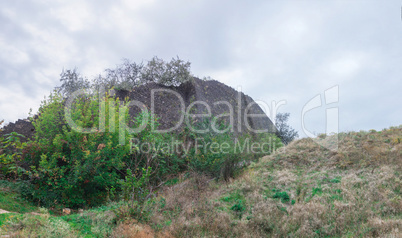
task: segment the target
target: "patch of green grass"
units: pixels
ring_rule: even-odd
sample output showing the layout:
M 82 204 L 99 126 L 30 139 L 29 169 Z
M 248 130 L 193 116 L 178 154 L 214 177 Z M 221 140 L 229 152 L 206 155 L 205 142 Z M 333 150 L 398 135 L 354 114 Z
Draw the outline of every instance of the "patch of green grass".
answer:
M 16 217 L 20 217 L 19 218 L 23 216 L 21 214 L 11 213 L 2 213 L 4 214 L 0 214 L 0 227 L 10 219 L 12 219 Z
M 165 184 L 167 186 L 169 186 L 177 184 L 179 182 L 179 178 L 175 177 L 177 178 L 173 178 L 166 181 Z
M 243 200 L 237 200 L 235 204 L 230 208 L 233 211 L 238 212 L 242 212 L 246 210 L 246 208 L 244 204 Z
M 0 183 L 0 209 L 6 210 L 11 212 L 24 213 L 32 212 L 37 210 L 38 209 L 29 202 L 22 198 L 19 193 L 18 193 L 14 190 L 13 185 L 5 183 L 4 184 L 4 180 L 3 183 Z M 6 186 L 9 185 L 11 186 Z
M 240 220 L 242 216 L 247 209 L 247 207 L 245 203 L 245 199 L 243 195 L 238 191 L 234 191 L 236 192 L 232 193 L 220 198 L 219 200 L 229 204 L 227 208 L 219 208 L 218 210 L 226 211 L 229 210 L 233 211 Z
M 313 187 L 312 189 L 312 193 L 311 197 L 314 197 L 315 195 L 319 195 L 318 196 L 322 194 L 322 192 L 323 192 L 321 187 Z
M 235 204 L 229 209 L 232 210 L 237 215 L 238 219 L 241 219 L 244 213 L 247 209 L 247 208 L 244 201 L 239 199 L 235 201 Z
M 341 177 L 337 177 L 335 178 L 330 180 L 329 182 L 332 183 L 340 183 L 341 181 Z
M 244 197 L 239 193 L 241 192 L 234 192 L 236 193 L 232 193 L 221 198 L 220 199 L 221 201 L 231 203 L 237 200 L 244 200 Z
M 79 231 L 82 236 L 87 237 L 94 237 L 91 230 L 92 224 L 92 219 L 91 219 L 87 216 L 82 216 L 79 214 L 72 214 L 74 215 L 65 216 L 61 217 L 61 218 L 69 223 L 71 227 L 72 228 Z
M 289 202 L 290 198 L 290 197 L 286 191 L 280 192 L 279 191 L 277 192 L 273 195 L 273 198 L 278 199 L 280 199 L 282 203 L 284 203 Z
M 13 234 L 12 237 L 77 237 L 76 232 L 72 229 L 70 225 L 58 217 L 52 217 L 48 214 L 36 215 L 27 213 L 25 214 L 8 214 L 4 217 L 0 218 L 2 221 L 1 234 L 7 234 L 5 233 Z
M 73 214 L 65 216 L 59 217 L 68 223 L 72 229 L 78 232 L 80 237 L 109 237 L 111 234 L 116 222 L 116 217 L 114 213 L 105 207 L 99 207 L 101 208 L 92 209 L 79 214 Z

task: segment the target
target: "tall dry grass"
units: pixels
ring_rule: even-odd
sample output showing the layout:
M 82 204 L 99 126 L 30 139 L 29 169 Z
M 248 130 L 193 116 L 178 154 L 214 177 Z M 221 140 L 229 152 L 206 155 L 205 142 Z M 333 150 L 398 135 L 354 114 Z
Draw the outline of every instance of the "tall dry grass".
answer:
M 402 182 L 402 126 L 379 131 L 339 133 L 339 146 L 337 151 L 331 151 L 317 144 L 311 139 L 303 139 L 295 141 L 271 155 L 260 159 L 258 163 L 253 164 L 238 178 L 229 182 L 218 182 L 202 175 L 195 174 L 173 186 L 165 187 L 158 198 L 150 219 L 146 224 L 158 231 L 165 231 L 176 237 L 354 237 L 402 237 L 402 196 L 401 192 Z

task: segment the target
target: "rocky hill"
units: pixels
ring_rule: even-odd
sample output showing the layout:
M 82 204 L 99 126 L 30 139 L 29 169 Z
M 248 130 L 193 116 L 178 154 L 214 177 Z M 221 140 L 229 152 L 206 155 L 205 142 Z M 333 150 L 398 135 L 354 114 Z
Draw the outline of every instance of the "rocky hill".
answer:
M 27 141 L 28 138 L 33 138 L 35 129 L 31 122 L 27 119 L 20 119 L 13 123 L 14 122 L 12 122 L 3 127 L 0 132 L 0 135 L 4 135 L 8 134 L 12 132 L 16 132 L 20 134 L 26 136 L 23 138 L 21 138 L 21 141 Z
M 253 134 L 258 130 L 265 130 L 268 132 L 276 132 L 276 128 L 270 119 L 261 108 L 252 98 L 224 84 L 214 80 L 205 81 L 197 78 L 192 78 L 194 79 L 184 83 L 177 87 L 171 86 L 170 87 L 155 83 L 150 83 L 136 87 L 132 91 L 124 90 L 116 90 L 115 96 L 121 98 L 128 98 L 129 101 L 136 102 L 150 112 L 153 110 L 158 119 L 160 130 L 174 128 L 179 131 L 186 123 L 186 118 L 188 114 L 211 114 L 212 117 L 217 117 L 225 121 L 231 125 L 231 131 L 236 135 L 247 133 Z M 34 133 L 34 128 L 29 120 L 24 119 L 9 124 L 3 128 L 2 134 L 6 134 L 14 131 L 23 135 L 30 139 Z M 131 106 L 129 113 L 133 119 L 141 110 L 139 106 Z M 202 117 L 198 117 L 194 120 L 202 120 Z

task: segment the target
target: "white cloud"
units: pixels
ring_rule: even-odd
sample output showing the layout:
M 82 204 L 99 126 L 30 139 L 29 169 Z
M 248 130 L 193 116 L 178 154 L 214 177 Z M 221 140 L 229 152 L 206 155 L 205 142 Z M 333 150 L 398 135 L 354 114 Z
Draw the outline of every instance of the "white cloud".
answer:
M 11 46 L 6 45 L 1 39 L 0 42 L 0 51 L 2 52 L 0 55 L 0 60 L 2 61 L 6 61 L 10 64 L 15 64 L 19 65 L 22 64 L 29 63 L 30 59 L 29 55 L 25 52 L 17 47 Z
M 77 31 L 85 30 L 92 25 L 91 24 L 94 20 L 94 16 L 90 13 L 89 6 L 83 1 L 69 1 L 64 4 L 54 6 L 51 7 L 50 12 L 51 15 L 54 20 L 59 20 L 65 28 L 72 32 Z
M 287 103 L 279 111 L 291 113 L 291 124 L 300 130 L 300 113 L 303 106 L 308 100 L 332 86 L 339 85 L 340 93 L 340 127 L 355 130 L 370 128 L 380 129 L 391 125 L 400 124 L 402 113 L 397 105 L 401 82 L 400 53 L 402 49 L 402 23 L 400 19 L 400 2 L 395 0 L 385 2 L 356 0 L 331 2 L 313 1 L 255 1 L 246 3 L 241 1 L 194 1 L 176 0 L 167 2 L 159 0 L 123 1 L 112 1 L 100 0 L 95 2 L 69 1 L 46 1 L 24 2 L 6 0 L 0 11 L 0 51 L 0 117 L 10 121 L 16 120 L 27 113 L 30 107 L 37 107 L 42 99 L 58 82 L 59 74 L 63 68 L 77 67 L 84 76 L 92 77 L 119 63 L 121 58 L 128 58 L 138 62 L 157 56 L 168 59 L 177 55 L 191 62 L 194 73 L 201 77 L 208 75 L 235 88 L 241 84 L 243 92 L 254 98 L 268 102 L 286 99 Z M 310 128 L 317 124 L 316 130 L 321 130 L 321 120 L 325 107 L 308 116 Z

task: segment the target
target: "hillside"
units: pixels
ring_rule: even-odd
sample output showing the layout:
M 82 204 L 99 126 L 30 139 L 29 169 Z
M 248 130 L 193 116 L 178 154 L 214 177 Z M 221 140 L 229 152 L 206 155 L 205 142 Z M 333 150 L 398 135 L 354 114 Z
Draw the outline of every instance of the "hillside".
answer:
M 401 195 L 402 181 L 402 127 L 375 132 L 352 132 L 339 134 L 339 152 L 331 152 L 314 143 L 311 139 L 302 139 L 280 149 L 274 154 L 263 158 L 257 163 L 250 166 L 241 177 L 227 184 L 202 183 L 203 179 L 199 178 L 194 181 L 186 181 L 165 190 L 166 207 L 152 218 L 155 225 L 170 219 L 164 215 L 164 211 L 174 212 L 181 208 L 178 216 L 173 219 L 171 227 L 172 233 L 179 237 L 190 236 L 261 237 L 271 236 L 276 237 L 286 236 L 295 237 L 345 237 L 400 235 L 402 230 L 402 200 Z
M 276 128 L 270 119 L 256 102 L 249 96 L 215 80 L 202 80 L 194 77 L 190 80 L 181 84 L 180 86 L 167 86 L 153 82 L 137 86 L 130 90 L 116 90 L 114 96 L 123 99 L 127 99 L 132 102 L 138 102 L 143 108 L 133 104 L 129 109 L 130 118 L 134 119 L 144 108 L 149 112 L 153 111 L 158 118 L 159 128 L 161 130 L 177 127 L 173 132 L 179 133 L 186 125 L 186 119 L 180 123 L 180 118 L 188 113 L 194 115 L 198 114 L 203 115 L 210 113 L 212 117 L 217 117 L 224 120 L 227 124 L 231 118 L 232 132 L 236 135 L 247 133 L 253 134 L 253 131 L 260 130 L 265 130 L 272 133 L 276 132 Z M 16 132 L 25 136 L 21 141 L 25 141 L 34 137 L 35 129 L 31 122 L 27 119 L 19 119 L 19 120 L 4 126 L 0 132 L 0 136 L 13 132 Z M 254 114 L 262 116 L 251 116 Z
M 141 205 L 135 203 L 113 202 L 104 207 L 66 216 L 54 218 L 50 217 L 37 219 L 38 223 L 34 223 L 32 213 L 3 222 L 2 234 L 9 234 L 34 237 L 38 230 L 42 236 L 55 237 L 57 233 L 67 237 L 91 237 L 100 236 L 123 237 L 303 237 L 400 237 L 402 229 L 402 126 L 379 131 L 339 133 L 339 148 L 337 152 L 330 151 L 318 145 L 311 139 L 303 139 L 295 141 L 271 155 L 264 157 L 244 170 L 237 178 L 227 182 L 212 180 L 208 177 L 193 173 L 182 174 L 173 179 L 158 191 L 158 196 Z M 47 226 L 48 233 L 40 226 Z

